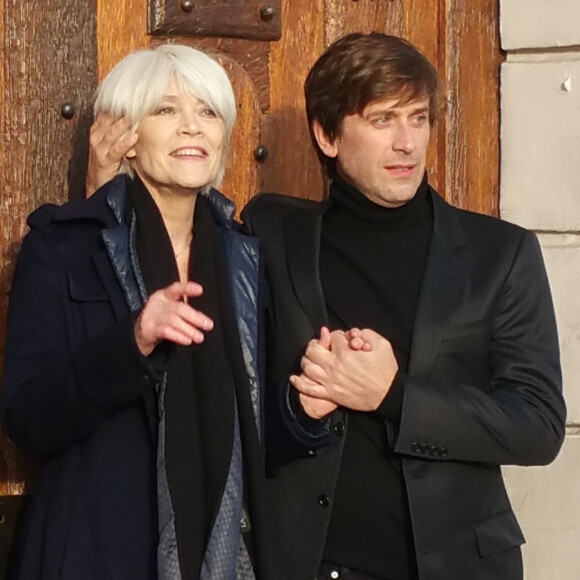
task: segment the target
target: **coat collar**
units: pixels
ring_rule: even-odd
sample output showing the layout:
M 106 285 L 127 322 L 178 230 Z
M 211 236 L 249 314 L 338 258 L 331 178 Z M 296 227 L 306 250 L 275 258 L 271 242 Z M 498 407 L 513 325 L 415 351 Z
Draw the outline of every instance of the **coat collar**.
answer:
M 131 179 L 125 174 L 120 174 L 101 187 L 90 197 L 86 199 L 74 199 L 61 206 L 48 204 L 41 207 L 30 215 L 28 223 L 31 227 L 41 227 L 50 222 L 62 222 L 84 220 L 98 222 L 103 228 L 110 228 L 125 222 L 126 218 L 127 194 L 127 180 Z M 229 228 L 233 227 L 236 208 L 234 203 L 216 189 L 211 188 L 206 196 L 218 225 Z
M 118 224 L 126 203 L 125 182 L 126 176 L 120 175 L 103 186 L 93 195 L 87 199 L 74 199 L 60 206 L 49 204 L 43 205 L 29 216 L 28 225 L 32 228 L 38 228 L 42 229 L 51 223 L 60 223 L 76 221 L 94 222 L 98 226 L 105 228 Z M 111 206 L 109 198 L 115 200 Z
M 461 222 L 458 218 L 458 210 L 444 201 L 434 189 L 429 188 L 429 194 L 433 202 L 434 222 L 415 320 L 408 372 L 415 374 L 426 374 L 433 363 L 444 326 L 456 304 L 456 297 L 460 294 L 465 264 L 461 249 L 467 242 Z M 286 215 L 284 225 L 286 257 L 294 291 L 301 306 L 307 314 L 312 325 L 311 334 L 317 334 L 320 327 L 329 323 L 320 279 L 319 260 L 321 225 L 323 215 L 332 202 L 328 197 L 324 202 L 294 209 Z

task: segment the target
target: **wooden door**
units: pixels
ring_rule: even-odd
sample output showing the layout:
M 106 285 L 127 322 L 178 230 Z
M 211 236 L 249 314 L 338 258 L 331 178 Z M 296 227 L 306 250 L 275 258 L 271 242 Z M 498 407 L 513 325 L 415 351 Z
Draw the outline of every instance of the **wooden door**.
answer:
M 502 59 L 498 44 L 498 0 L 275 0 L 226 0 L 200 4 L 187 0 L 45 0 L 41 5 L 13 0 L 0 0 L 0 55 L 3 65 L 0 71 L 0 353 L 1 358 L 11 275 L 28 213 L 43 202 L 63 202 L 71 197 L 82 196 L 88 127 L 91 119 L 91 98 L 98 81 L 128 52 L 169 39 L 207 48 L 218 54 L 231 76 L 239 105 L 228 171 L 222 188 L 241 208 L 256 191 L 273 191 L 319 200 L 325 193 L 325 178 L 311 146 L 304 112 L 302 87 L 308 69 L 327 45 L 347 32 L 376 30 L 404 36 L 417 45 L 434 62 L 446 84 L 447 108 L 434 131 L 428 162 L 431 183 L 455 205 L 484 213 L 497 214 L 499 183 L 499 66 Z M 20 496 L 32 491 L 36 460 L 21 453 L 0 433 L 0 574 Z M 166 28 L 180 34 L 148 34 L 148 24 L 162 28 L 166 19 L 177 18 L 178 27 L 166 22 Z M 280 37 L 272 40 L 272 29 L 279 25 Z M 148 22 L 148 11 L 157 22 Z

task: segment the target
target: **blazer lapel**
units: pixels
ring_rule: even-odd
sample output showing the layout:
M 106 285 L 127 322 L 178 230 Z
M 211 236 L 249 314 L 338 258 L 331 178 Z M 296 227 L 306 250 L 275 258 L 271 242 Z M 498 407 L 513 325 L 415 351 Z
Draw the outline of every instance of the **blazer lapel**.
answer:
M 321 227 L 322 216 L 328 204 L 328 202 L 318 205 L 315 211 L 295 211 L 287 215 L 284 222 L 286 256 L 290 277 L 294 291 L 302 308 L 306 313 L 312 325 L 312 330 L 316 334 L 321 326 L 327 325 L 328 321 L 320 277 L 319 266 L 319 258 Z
M 442 333 L 457 303 L 457 299 L 460 294 L 464 277 L 465 266 L 460 248 L 466 243 L 461 226 L 457 219 L 456 210 L 440 198 L 437 193 L 431 190 L 434 210 L 434 226 L 414 324 L 413 336 L 409 364 L 409 374 L 427 377 L 434 362 L 440 343 Z

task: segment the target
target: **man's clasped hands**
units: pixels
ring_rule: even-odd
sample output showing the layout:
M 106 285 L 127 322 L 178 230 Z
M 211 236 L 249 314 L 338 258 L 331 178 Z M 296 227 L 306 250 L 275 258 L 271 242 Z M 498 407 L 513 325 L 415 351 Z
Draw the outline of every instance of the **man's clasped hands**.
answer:
M 306 413 L 312 418 L 321 419 L 339 407 L 360 411 L 375 411 L 388 393 L 398 369 L 398 365 L 389 341 L 373 330 L 353 328 L 347 331 L 338 330 L 331 332 L 326 327 L 322 327 L 319 338 L 310 340 L 301 361 L 301 375 L 291 375 L 289 382 L 299 393 L 300 401 Z

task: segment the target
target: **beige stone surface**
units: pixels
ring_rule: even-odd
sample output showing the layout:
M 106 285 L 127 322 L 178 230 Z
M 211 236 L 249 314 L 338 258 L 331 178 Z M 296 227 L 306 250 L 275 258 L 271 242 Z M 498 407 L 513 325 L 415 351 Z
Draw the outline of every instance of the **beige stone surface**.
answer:
M 556 47 L 580 45 L 580 0 L 500 0 L 500 30 L 502 47 L 506 50 L 513 50 L 523 48 Z
M 580 425 L 580 266 L 580 234 L 538 234 L 543 253 L 550 282 L 558 326 L 563 374 L 564 390 L 568 408 L 568 424 Z M 580 454 L 577 459 L 580 466 Z M 578 495 L 580 496 L 580 481 Z
M 503 469 L 511 500 L 527 540 L 523 547 L 525 580 L 580 580 L 580 234 L 580 0 L 500 0 L 500 30 L 502 47 L 508 51 L 501 72 L 501 156 L 500 217 L 537 231 L 550 280 L 559 331 L 565 395 L 568 407 L 567 436 L 561 453 L 552 465 L 545 467 L 507 467 Z
M 544 62 L 507 62 L 502 65 L 501 80 L 501 107 L 502 111 L 501 132 L 501 166 L 500 211 L 502 217 L 534 230 L 565 232 L 580 231 L 580 60 L 567 60 Z M 580 10 L 578 16 L 580 31 Z
M 523 548 L 525 580 L 578 580 L 580 576 L 580 433 L 571 432 L 567 437 L 560 455 L 552 465 L 545 467 L 507 467 L 503 470 L 512 503 L 527 541 Z

